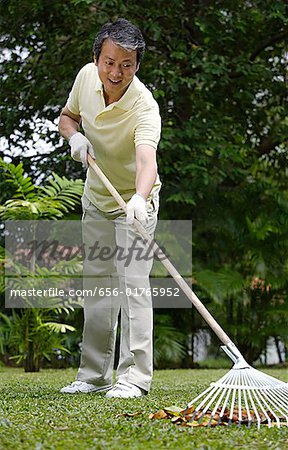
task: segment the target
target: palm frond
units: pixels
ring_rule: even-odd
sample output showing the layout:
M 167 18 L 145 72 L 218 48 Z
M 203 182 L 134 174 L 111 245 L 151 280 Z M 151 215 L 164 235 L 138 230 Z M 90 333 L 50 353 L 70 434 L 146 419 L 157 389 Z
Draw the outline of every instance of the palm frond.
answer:
M 61 177 L 54 173 L 52 178 L 48 179 L 48 185 L 44 187 L 33 185 L 31 178 L 25 175 L 22 163 L 16 166 L 12 163 L 5 163 L 0 157 L 0 165 L 4 170 L 7 181 L 13 183 L 16 190 L 13 197 L 0 206 L 0 217 L 5 220 L 18 220 L 61 219 L 63 215 L 74 209 L 79 202 L 83 192 L 83 181 L 79 179 L 73 180 L 68 180 L 65 176 Z
M 162 364 L 166 365 L 167 364 L 174 365 L 180 363 L 182 359 L 186 356 L 185 335 L 174 327 L 172 323 L 171 317 L 167 315 L 156 315 L 155 320 L 155 325 L 154 352 L 154 365 L 160 368 Z
M 2 219 L 7 220 L 33 220 L 49 218 L 50 219 L 55 219 L 63 217 L 63 212 L 67 212 L 67 208 L 66 208 L 59 202 L 46 201 L 46 198 L 41 201 L 37 199 L 29 201 L 30 200 L 14 199 L 10 199 L 5 202 L 4 205 L 0 206 L 0 215 Z
M 194 273 L 195 278 L 198 286 L 200 286 L 214 301 L 218 303 L 222 303 L 224 299 L 231 295 L 239 294 L 245 287 L 246 281 L 240 273 L 236 271 L 229 269 L 223 269 L 216 272 L 207 269 Z
M 41 197 L 45 197 L 51 200 L 52 199 L 55 201 L 59 202 L 63 205 L 68 209 L 71 209 L 79 202 L 83 192 L 83 181 L 79 179 L 73 180 L 68 180 L 65 176 L 59 177 L 56 173 L 52 173 L 54 178 L 49 178 L 48 181 L 49 185 L 44 187 L 39 187 Z
M 35 186 L 33 185 L 31 177 L 25 175 L 22 163 L 16 166 L 12 163 L 5 163 L 0 156 L 0 167 L 3 168 L 5 177 L 7 182 L 12 183 L 16 190 L 14 194 L 15 199 L 16 198 L 29 199 L 36 198 L 36 193 Z
M 65 333 L 68 331 L 75 331 L 75 327 L 74 327 L 70 325 L 61 323 L 53 322 L 45 322 L 40 325 L 39 329 L 41 328 L 45 328 L 52 332 L 57 333 Z

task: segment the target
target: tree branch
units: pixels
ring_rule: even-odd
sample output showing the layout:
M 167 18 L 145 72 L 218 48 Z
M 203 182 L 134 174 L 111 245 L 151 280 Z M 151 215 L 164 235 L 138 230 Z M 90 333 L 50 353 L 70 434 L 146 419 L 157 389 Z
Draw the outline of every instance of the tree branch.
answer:
M 268 136 L 267 138 L 263 139 L 259 146 L 257 150 L 260 156 L 261 155 L 267 154 L 272 150 L 274 150 L 276 146 L 280 145 L 282 142 L 278 140 L 273 139 L 273 138 Z
M 284 40 L 287 36 L 288 38 L 288 31 L 287 31 L 280 33 L 271 37 L 267 39 L 259 45 L 256 49 L 252 54 L 249 59 L 250 61 L 254 61 L 259 54 L 269 46 L 276 43 L 276 42 Z

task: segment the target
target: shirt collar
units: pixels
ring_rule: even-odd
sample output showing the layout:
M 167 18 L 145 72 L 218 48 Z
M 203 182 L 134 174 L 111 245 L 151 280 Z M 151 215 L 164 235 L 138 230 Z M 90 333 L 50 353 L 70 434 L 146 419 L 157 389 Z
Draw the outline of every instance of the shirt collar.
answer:
M 131 110 L 136 101 L 139 96 L 140 93 L 138 88 L 137 87 L 137 83 L 138 79 L 134 75 L 134 77 L 127 90 L 117 103 L 116 101 L 114 105 L 114 106 L 123 110 L 127 111 Z
M 95 64 L 95 67 L 97 74 L 95 86 L 95 90 L 97 91 L 101 91 L 102 89 L 102 83 L 99 77 L 98 72 L 97 66 Z
M 111 106 L 127 111 L 131 110 L 138 97 L 140 92 L 138 87 L 137 86 L 139 82 L 139 79 L 135 76 L 134 76 L 132 81 L 129 86 L 127 90 L 124 94 L 120 99 L 120 100 L 112 104 Z M 95 66 L 95 67 L 97 71 L 97 76 L 95 86 L 95 90 L 98 91 L 102 91 L 103 98 L 104 98 L 103 87 L 102 83 L 99 77 L 98 72 L 97 66 Z

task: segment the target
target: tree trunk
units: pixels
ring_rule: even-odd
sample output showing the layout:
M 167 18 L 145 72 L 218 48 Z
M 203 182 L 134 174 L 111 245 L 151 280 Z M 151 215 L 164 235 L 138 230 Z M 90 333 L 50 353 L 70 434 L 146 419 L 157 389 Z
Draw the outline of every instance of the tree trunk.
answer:
M 25 372 L 39 372 L 40 368 L 40 362 L 39 357 L 34 354 L 34 348 L 33 341 L 30 341 L 28 345 L 28 352 L 24 362 L 24 368 Z
M 275 346 L 276 346 L 277 354 L 279 359 L 279 363 L 282 364 L 283 362 L 283 360 L 280 346 L 280 342 L 277 336 L 274 336 Z

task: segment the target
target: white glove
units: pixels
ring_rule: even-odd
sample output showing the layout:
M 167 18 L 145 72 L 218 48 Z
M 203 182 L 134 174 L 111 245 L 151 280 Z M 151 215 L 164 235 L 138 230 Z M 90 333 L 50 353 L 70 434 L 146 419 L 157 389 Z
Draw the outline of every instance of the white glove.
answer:
M 95 160 L 95 157 L 93 147 L 89 140 L 81 133 L 77 132 L 71 136 L 69 140 L 69 144 L 71 148 L 71 155 L 74 160 L 80 162 L 82 162 L 83 167 L 87 168 L 88 167 L 87 156 L 88 152 Z
M 138 219 L 142 225 L 146 224 L 148 220 L 148 214 L 146 210 L 146 201 L 142 195 L 135 193 L 127 204 L 127 223 L 129 224 L 133 224 L 134 218 Z

